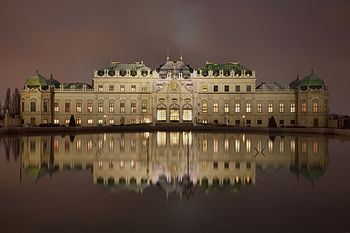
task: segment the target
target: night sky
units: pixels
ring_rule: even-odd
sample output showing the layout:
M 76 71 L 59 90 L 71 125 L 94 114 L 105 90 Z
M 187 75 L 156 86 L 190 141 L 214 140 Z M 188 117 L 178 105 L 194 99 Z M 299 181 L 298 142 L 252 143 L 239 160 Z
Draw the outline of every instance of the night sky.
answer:
M 156 68 L 165 61 L 168 48 L 172 59 L 178 59 L 182 48 L 185 62 L 197 69 L 207 61 L 218 63 L 238 61 L 248 68 L 255 70 L 259 83 L 263 81 L 274 81 L 286 84 L 295 79 L 297 74 L 303 77 L 310 73 L 311 69 L 326 82 L 330 93 L 330 111 L 338 113 L 350 113 L 349 96 L 350 78 L 349 74 L 350 54 L 350 1 L 344 0 L 295 0 L 291 1 L 271 0 L 246 0 L 242 1 L 224 0 L 211 1 L 207 0 L 145 0 L 141 1 L 91 0 L 62 0 L 58 1 L 42 0 L 21 1 L 15 0 L 0 0 L 0 67 L 2 71 L 0 93 L 3 104 L 6 87 L 22 88 L 26 79 L 37 70 L 46 77 L 50 77 L 51 72 L 60 82 L 73 81 L 91 82 L 93 70 L 106 66 L 110 61 L 131 62 L 143 60 L 149 67 Z

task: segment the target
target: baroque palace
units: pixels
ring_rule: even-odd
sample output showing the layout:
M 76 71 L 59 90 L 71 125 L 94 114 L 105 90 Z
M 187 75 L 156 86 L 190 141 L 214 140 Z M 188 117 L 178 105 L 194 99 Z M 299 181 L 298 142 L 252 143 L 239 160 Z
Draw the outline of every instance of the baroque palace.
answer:
M 302 80 L 298 77 L 287 86 L 283 86 L 277 83 L 269 83 L 263 82 L 257 85 L 255 71 L 249 69 L 238 63 L 217 64 L 207 63 L 196 70 L 185 63 L 181 57 L 179 61 L 171 61 L 168 56 L 166 62 L 153 70 L 142 62 L 127 64 L 112 62 L 105 68 L 94 70 L 92 84 L 79 82 L 67 83 L 60 83 L 52 77 L 48 80 L 38 72 L 26 80 L 24 89 L 20 91 L 21 97 L 21 115 L 24 125 L 35 125 L 51 123 L 63 125 L 68 125 L 72 114 L 77 125 L 86 126 L 140 124 L 145 123 L 158 124 L 174 122 L 188 123 L 193 125 L 204 124 L 214 124 L 247 127 L 265 127 L 269 126 L 286 127 L 327 127 L 328 115 L 328 92 L 323 80 L 312 72 Z

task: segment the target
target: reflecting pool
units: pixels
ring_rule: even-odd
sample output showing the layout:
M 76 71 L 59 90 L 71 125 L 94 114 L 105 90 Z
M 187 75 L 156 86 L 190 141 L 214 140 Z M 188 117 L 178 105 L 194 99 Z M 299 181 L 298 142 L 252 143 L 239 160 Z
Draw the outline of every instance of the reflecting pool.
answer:
M 115 133 L 17 137 L 0 138 L 0 232 L 113 232 L 118 231 L 141 232 L 350 232 L 350 216 L 348 212 L 350 205 L 350 142 L 323 136 L 244 134 L 188 132 L 140 132 L 138 133 Z

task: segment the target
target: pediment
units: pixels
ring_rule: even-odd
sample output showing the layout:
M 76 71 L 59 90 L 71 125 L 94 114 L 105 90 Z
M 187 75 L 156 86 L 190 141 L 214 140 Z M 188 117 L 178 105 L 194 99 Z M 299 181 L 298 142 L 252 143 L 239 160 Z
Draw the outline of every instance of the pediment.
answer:
M 156 92 L 161 93 L 187 93 L 191 94 L 193 92 L 187 88 L 181 81 L 177 80 L 172 80 L 164 84 L 162 88 L 161 88 Z

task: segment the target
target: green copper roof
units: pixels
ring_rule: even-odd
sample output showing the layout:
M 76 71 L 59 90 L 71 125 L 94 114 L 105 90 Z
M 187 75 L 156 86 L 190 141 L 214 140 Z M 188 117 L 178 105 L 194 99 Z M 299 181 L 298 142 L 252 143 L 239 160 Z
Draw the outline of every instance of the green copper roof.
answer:
M 48 84 L 47 79 L 36 71 L 36 73 L 32 76 L 27 79 L 25 83 L 25 85 L 32 86 L 47 86 Z
M 200 67 L 199 70 L 206 71 L 212 70 L 214 71 L 225 70 L 229 71 L 234 70 L 235 72 L 238 71 L 246 71 L 251 72 L 251 71 L 239 63 L 235 63 L 219 64 L 209 63 L 207 62 L 204 66 Z
M 297 77 L 297 79 L 293 81 L 289 84 L 289 87 L 292 89 L 297 89 L 301 83 L 301 79 L 300 81 L 298 74 Z
M 106 67 L 106 69 L 111 70 L 141 70 L 150 71 L 151 69 L 151 68 L 147 66 L 141 61 L 142 62 L 131 63 L 127 63 L 111 62 L 111 64 L 110 65 Z
M 300 86 L 322 86 L 324 85 L 324 81 L 316 75 L 311 70 L 311 74 L 305 77 L 301 82 Z

